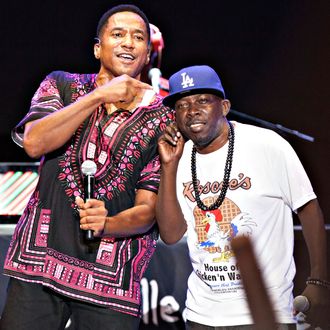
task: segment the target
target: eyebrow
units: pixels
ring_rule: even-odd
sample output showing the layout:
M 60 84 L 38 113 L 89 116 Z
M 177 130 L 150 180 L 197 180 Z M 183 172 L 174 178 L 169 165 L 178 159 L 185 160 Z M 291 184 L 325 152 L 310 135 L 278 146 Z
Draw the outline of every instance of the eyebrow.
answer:
M 109 32 L 117 31 L 115 30 L 124 31 L 129 29 L 122 27 L 115 27 Z M 137 28 L 132 32 L 137 33 L 139 33 L 145 35 L 146 35 L 146 32 L 143 30 Z

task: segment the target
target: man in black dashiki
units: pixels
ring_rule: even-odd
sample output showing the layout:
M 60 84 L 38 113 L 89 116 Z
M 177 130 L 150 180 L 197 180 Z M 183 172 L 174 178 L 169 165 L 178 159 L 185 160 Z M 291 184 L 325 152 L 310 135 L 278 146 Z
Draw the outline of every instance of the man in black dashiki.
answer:
M 24 148 L 30 157 L 37 158 L 42 157 L 38 184 L 17 226 L 10 245 L 4 267 L 4 274 L 11 276 L 7 302 L 1 322 L 4 329 L 63 329 L 69 317 L 73 318 L 77 327 L 119 329 L 138 329 L 141 313 L 141 302 L 140 281 L 155 250 L 158 233 L 154 220 L 155 213 L 154 209 L 160 176 L 160 164 L 157 152 L 157 139 L 166 126 L 174 120 L 174 112 L 162 104 L 160 96 L 154 94 L 150 86 L 140 81 L 140 73 L 149 59 L 150 36 L 148 19 L 137 7 L 128 5 L 114 7 L 104 14 L 99 23 L 94 51 L 95 57 L 100 60 L 101 66 L 98 74 L 73 74 L 61 71 L 52 71 L 41 83 L 33 98 L 29 112 L 13 130 L 13 140 Z M 94 198 L 86 202 L 81 164 L 88 159 L 96 163 Z M 94 230 L 94 239 L 90 241 L 85 240 L 86 230 Z

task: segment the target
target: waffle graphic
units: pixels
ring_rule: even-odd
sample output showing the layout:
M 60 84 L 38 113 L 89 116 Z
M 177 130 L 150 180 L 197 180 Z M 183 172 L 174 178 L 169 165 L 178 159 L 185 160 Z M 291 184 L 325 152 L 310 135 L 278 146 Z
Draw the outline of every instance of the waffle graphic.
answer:
M 232 231 L 231 220 L 241 213 L 239 207 L 229 199 L 225 198 L 222 204 L 219 208 L 222 214 L 222 220 L 219 226 L 221 232 L 223 232 Z M 194 210 L 195 225 L 195 229 L 198 236 L 198 243 L 204 242 L 208 240 L 207 233 L 205 229 L 205 223 L 202 222 L 205 218 L 205 215 L 201 209 L 196 206 Z M 210 253 L 219 253 L 224 252 L 230 249 L 229 244 L 223 248 L 226 250 L 222 252 L 220 246 L 208 247 L 203 248 Z M 207 206 L 212 205 L 216 200 L 218 196 L 211 196 L 203 199 L 203 203 Z M 230 232 L 230 237 L 233 234 Z

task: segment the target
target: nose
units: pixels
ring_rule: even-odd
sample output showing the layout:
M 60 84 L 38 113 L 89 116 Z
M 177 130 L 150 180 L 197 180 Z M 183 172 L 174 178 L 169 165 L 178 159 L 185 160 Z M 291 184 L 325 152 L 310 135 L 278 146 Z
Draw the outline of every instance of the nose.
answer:
M 197 114 L 199 114 L 200 111 L 197 105 L 193 103 L 191 103 L 188 108 L 187 110 L 188 110 L 187 112 L 189 116 L 193 116 Z
M 125 36 L 124 40 L 123 38 L 122 46 L 125 47 L 132 48 L 134 44 L 133 38 L 128 32 Z

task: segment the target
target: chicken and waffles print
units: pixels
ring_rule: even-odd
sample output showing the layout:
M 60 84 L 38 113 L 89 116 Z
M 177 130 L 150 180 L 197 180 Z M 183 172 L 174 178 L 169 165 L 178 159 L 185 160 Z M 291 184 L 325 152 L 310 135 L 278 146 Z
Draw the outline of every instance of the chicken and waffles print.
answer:
M 229 297 L 236 294 L 244 295 L 244 292 L 241 277 L 231 246 L 231 240 L 238 235 L 252 235 L 253 231 L 257 224 L 248 213 L 241 212 L 240 208 L 229 198 L 225 198 L 221 206 L 217 209 L 208 211 L 204 211 L 197 207 L 194 208 L 195 230 L 197 234 L 197 240 L 196 247 L 198 251 L 202 252 L 199 266 L 195 267 L 195 272 L 197 276 L 209 286 L 214 293 L 218 293 L 225 294 Z M 208 206 L 213 204 L 218 196 L 213 197 L 208 197 L 203 200 L 203 203 Z
M 251 235 L 254 227 L 256 224 L 247 213 L 242 213 L 237 205 L 232 200 L 225 198 L 222 204 L 218 209 L 207 211 L 202 210 L 196 206 L 194 210 L 195 228 L 198 238 L 198 248 L 217 255 L 217 257 L 213 258 L 213 262 L 229 261 L 234 255 L 230 245 L 231 241 L 238 233 L 241 235 Z M 213 197 L 208 197 L 203 200 L 203 203 L 207 206 L 211 205 L 216 201 L 217 196 Z

